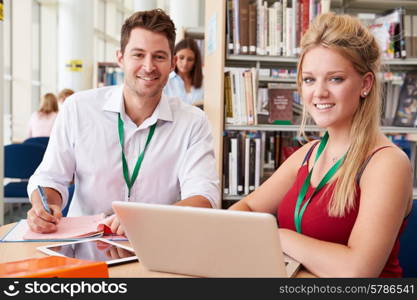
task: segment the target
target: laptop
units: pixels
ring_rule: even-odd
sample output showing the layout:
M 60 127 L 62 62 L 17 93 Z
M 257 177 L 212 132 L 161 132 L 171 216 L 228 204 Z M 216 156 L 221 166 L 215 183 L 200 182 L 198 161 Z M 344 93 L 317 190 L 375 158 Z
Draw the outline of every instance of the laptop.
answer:
M 140 262 L 147 268 L 154 271 L 158 271 L 203 277 L 292 277 L 298 269 L 301 264 L 284 255 L 281 248 L 276 220 L 273 215 L 265 213 L 234 211 L 228 210 L 165 205 L 114 201 L 113 207 Z

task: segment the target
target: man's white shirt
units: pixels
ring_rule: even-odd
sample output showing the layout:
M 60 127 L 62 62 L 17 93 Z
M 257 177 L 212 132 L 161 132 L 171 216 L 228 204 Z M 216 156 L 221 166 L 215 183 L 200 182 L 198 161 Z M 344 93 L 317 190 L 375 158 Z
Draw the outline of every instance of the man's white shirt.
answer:
M 29 181 L 28 188 L 29 196 L 36 189 L 37 185 L 54 188 L 59 191 L 63 199 L 63 208 L 67 202 L 68 196 L 67 186 L 72 181 L 74 173 L 75 190 L 68 216 L 88 215 L 111 211 L 111 201 L 128 201 L 128 189 L 123 176 L 121 147 L 118 132 L 118 112 L 124 123 L 124 149 L 130 176 L 141 152 L 144 148 L 150 127 L 157 122 L 154 135 L 146 150 L 138 176 L 132 188 L 129 201 L 168 204 L 196 195 L 204 196 L 210 201 L 213 207 L 220 207 L 220 191 L 218 177 L 216 171 L 211 132 L 205 113 L 199 109 L 186 104 L 176 98 L 169 98 L 163 95 L 153 114 L 137 127 L 125 113 L 123 98 L 123 86 L 114 86 L 80 92 L 67 98 L 59 113 L 53 128 L 47 149 L 43 161 Z

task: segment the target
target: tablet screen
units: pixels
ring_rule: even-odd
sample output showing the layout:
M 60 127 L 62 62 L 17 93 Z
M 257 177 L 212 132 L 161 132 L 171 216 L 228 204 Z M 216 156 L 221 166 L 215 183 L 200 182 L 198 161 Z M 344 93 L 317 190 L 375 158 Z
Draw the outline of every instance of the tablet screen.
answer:
M 106 262 L 109 264 L 113 264 L 136 260 L 138 260 L 134 252 L 120 246 L 114 243 L 111 243 L 104 240 L 84 240 L 86 241 L 72 243 L 68 243 L 57 245 L 48 246 L 44 248 L 50 251 L 55 252 L 55 255 L 60 255 L 72 258 L 94 261 L 101 261 Z

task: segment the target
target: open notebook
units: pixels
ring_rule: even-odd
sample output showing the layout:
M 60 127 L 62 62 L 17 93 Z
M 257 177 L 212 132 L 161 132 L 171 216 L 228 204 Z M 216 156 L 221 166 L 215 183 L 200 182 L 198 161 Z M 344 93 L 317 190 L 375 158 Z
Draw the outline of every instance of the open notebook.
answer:
M 98 237 L 108 238 L 112 240 L 127 240 L 125 236 L 121 236 L 113 234 L 110 228 L 103 223 L 104 218 L 104 214 L 98 214 L 98 215 L 75 217 L 67 217 L 62 218 L 58 225 L 58 229 L 55 233 L 42 234 L 31 231 L 25 219 L 20 220 L 0 241 L 5 242 L 40 241 L 68 241 L 77 240 L 85 238 Z

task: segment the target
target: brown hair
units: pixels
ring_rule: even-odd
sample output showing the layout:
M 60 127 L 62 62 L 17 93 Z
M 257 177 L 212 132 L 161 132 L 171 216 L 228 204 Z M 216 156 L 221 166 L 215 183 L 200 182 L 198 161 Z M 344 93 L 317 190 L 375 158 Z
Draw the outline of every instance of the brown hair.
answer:
M 58 110 L 57 97 L 52 93 L 46 93 L 43 97 L 39 111 L 41 113 L 48 114 L 53 112 L 57 112 Z
M 121 40 L 120 44 L 121 52 L 124 53 L 125 48 L 129 40 L 131 31 L 135 28 L 139 27 L 158 33 L 165 35 L 168 40 L 169 46 L 172 54 L 173 54 L 176 36 L 175 30 L 175 26 L 171 19 L 163 10 L 159 9 L 153 9 L 155 10 L 143 11 L 139 11 L 130 16 L 124 23 L 121 30 Z
M 61 90 L 58 95 L 58 99 L 64 99 L 73 94 L 74 94 L 74 91 L 70 89 L 64 88 L 66 89 Z
M 190 73 L 191 77 L 191 84 L 196 88 L 200 88 L 202 85 L 203 78 L 202 69 L 202 63 L 201 54 L 197 44 L 193 39 L 189 38 L 186 38 L 182 40 L 175 46 L 174 53 L 175 56 L 180 50 L 185 49 L 189 49 L 194 53 L 195 59 L 193 67 Z M 178 71 L 176 65 L 175 68 L 175 72 L 177 73 Z
M 355 204 L 356 188 L 356 177 L 363 163 L 376 143 L 379 131 L 381 108 L 381 84 L 377 74 L 380 69 L 380 50 L 375 38 L 370 32 L 357 18 L 347 15 L 337 15 L 333 13 L 327 13 L 318 16 L 310 26 L 301 41 L 301 52 L 298 64 L 297 84 L 301 93 L 302 86 L 302 70 L 303 58 L 308 51 L 318 46 L 323 46 L 337 51 L 350 62 L 358 74 L 363 75 L 369 72 L 373 74 L 374 84 L 366 97 L 359 100 L 359 106 L 353 117 L 350 133 L 353 138 L 346 157 L 339 173 L 332 199 L 329 204 L 328 211 L 330 216 L 344 216 L 346 212 L 353 208 Z M 308 115 L 304 105 L 302 122 L 300 132 L 305 136 L 304 129 Z

